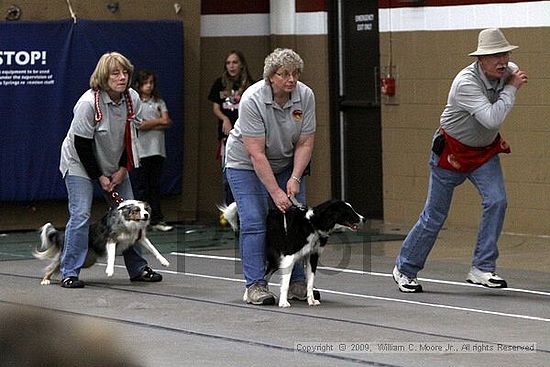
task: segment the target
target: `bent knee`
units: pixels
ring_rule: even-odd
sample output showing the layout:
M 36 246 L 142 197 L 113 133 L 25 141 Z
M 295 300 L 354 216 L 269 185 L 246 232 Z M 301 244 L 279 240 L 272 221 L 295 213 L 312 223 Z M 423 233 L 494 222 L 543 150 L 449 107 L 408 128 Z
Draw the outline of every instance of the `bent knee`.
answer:
M 89 225 L 90 220 L 91 216 L 89 212 L 83 212 L 81 213 L 74 213 L 70 216 L 69 221 L 69 222 L 73 228 L 78 228 Z
M 489 208 L 495 208 L 506 209 L 508 204 L 507 198 L 505 194 L 501 196 L 495 197 L 488 199 L 487 199 L 483 202 L 483 206 Z

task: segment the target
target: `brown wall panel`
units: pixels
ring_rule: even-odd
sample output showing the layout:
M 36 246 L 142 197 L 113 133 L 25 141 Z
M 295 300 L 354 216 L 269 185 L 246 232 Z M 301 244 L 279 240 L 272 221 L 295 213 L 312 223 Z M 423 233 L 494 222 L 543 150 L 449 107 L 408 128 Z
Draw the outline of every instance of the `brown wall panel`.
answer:
M 215 159 L 217 144 L 217 119 L 212 112 L 212 103 L 207 99 L 210 88 L 215 79 L 220 76 L 223 71 L 225 57 L 230 50 L 236 49 L 243 52 L 252 75 L 257 80 L 261 79 L 263 70 L 263 61 L 269 49 L 269 41 L 268 37 L 257 36 L 259 37 L 215 37 L 201 38 L 201 57 L 202 61 L 200 75 L 200 112 L 198 117 L 200 121 L 199 146 L 196 154 L 200 157 L 200 164 L 197 168 L 196 174 L 200 183 L 197 193 L 199 204 L 198 211 L 199 219 L 207 221 L 218 218 L 216 206 L 222 202 L 221 162 Z

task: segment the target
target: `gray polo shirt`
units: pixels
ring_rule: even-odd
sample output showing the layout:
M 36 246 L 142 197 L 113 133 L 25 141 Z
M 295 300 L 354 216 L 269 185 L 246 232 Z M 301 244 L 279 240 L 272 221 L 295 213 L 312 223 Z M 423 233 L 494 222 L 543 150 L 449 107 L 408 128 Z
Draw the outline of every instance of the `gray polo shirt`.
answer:
M 298 81 L 296 87 L 287 103 L 282 108 L 274 102 L 271 86 L 268 82 L 262 80 L 250 86 L 243 94 L 239 106 L 239 117 L 229 135 L 226 146 L 226 167 L 239 169 L 254 170 L 253 165 L 243 141 L 243 136 L 252 137 L 265 137 L 266 141 L 265 152 L 268 160 L 274 173 L 278 173 L 293 164 L 295 146 L 300 136 L 314 133 L 316 128 L 315 111 L 315 100 L 313 91 L 303 83 Z
M 473 147 L 481 147 L 490 145 L 496 137 L 503 122 L 514 105 L 517 90 L 514 86 L 506 84 L 509 74 L 518 68 L 515 64 L 509 63 L 507 75 L 500 80 L 489 81 L 476 61 L 459 72 L 452 83 L 448 98 L 447 104 L 441 116 L 440 125 L 447 133 L 464 144 Z
M 144 158 L 159 155 L 166 158 L 165 137 L 165 130 L 163 129 L 158 130 L 154 129 L 149 130 L 139 130 L 138 135 L 140 146 L 139 158 Z M 157 119 L 161 117 L 163 112 L 168 112 L 165 102 L 161 99 L 151 99 L 147 100 L 142 100 L 142 119 L 145 120 Z
M 100 122 L 96 123 L 95 118 L 94 93 L 90 88 L 78 100 L 73 110 L 73 118 L 68 132 L 62 144 L 61 150 L 60 169 L 63 178 L 67 174 L 89 178 L 84 167 L 81 162 L 74 146 L 74 135 L 94 140 L 93 145 L 94 152 L 99 168 L 104 176 L 110 176 L 119 169 L 119 161 L 125 148 L 124 135 L 127 113 L 126 102 L 124 96 L 118 103 L 114 103 L 106 92 L 101 91 L 99 101 L 101 111 L 103 116 Z M 129 92 L 133 103 L 135 115 L 134 128 L 141 123 L 141 103 L 138 92 L 130 88 Z

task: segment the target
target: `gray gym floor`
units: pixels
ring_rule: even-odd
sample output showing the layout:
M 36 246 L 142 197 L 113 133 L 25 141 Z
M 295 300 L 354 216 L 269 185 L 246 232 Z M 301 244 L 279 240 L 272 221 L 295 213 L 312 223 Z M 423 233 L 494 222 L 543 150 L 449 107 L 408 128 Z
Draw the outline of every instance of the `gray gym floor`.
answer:
M 92 268 L 82 270 L 80 278 L 86 282 L 86 288 L 70 290 L 59 287 L 59 277 L 50 286 L 40 286 L 40 280 L 45 263 L 30 257 L 30 251 L 39 239 L 37 233 L 0 233 L 0 307 L 29 307 L 36 312 L 65 319 L 90 321 L 99 328 L 106 330 L 145 366 L 354 366 L 548 366 L 550 358 L 550 262 L 548 258 L 550 238 L 503 233 L 500 244 L 499 274 L 507 280 L 510 289 L 494 290 L 468 284 L 465 280 L 476 232 L 444 230 L 419 277 L 425 291 L 420 294 L 404 294 L 399 292 L 390 275 L 402 236 L 408 229 L 381 225 L 378 233 L 341 235 L 329 242 L 316 277 L 316 287 L 322 295 L 321 306 L 311 307 L 304 302 L 293 301 L 291 308 L 246 305 L 242 300 L 244 284 L 235 242 L 230 231 L 215 228 L 178 226 L 177 231 L 166 233 L 151 233 L 152 240 L 172 264 L 164 269 L 148 254 L 149 264 L 164 275 L 164 281 L 155 284 L 131 283 L 119 255 L 113 278 L 106 278 L 104 260 Z M 277 294 L 279 277 L 275 276 L 270 287 Z M 511 350 L 513 346 L 525 346 L 528 350 Z

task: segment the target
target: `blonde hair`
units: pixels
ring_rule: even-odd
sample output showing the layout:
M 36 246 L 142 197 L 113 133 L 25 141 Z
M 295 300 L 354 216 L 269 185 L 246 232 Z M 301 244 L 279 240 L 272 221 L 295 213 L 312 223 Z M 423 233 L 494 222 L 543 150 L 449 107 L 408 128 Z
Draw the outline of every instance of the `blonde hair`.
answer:
M 126 89 L 127 91 L 130 86 L 134 69 L 133 65 L 128 58 L 117 52 L 110 52 L 102 55 L 99 60 L 93 73 L 90 78 L 90 86 L 92 89 L 109 90 L 108 83 L 109 77 L 111 72 L 116 69 L 116 67 L 120 65 L 124 69 L 128 71 L 128 81 Z
M 269 82 L 269 78 L 280 68 L 289 66 L 297 71 L 301 74 L 303 70 L 304 64 L 303 60 L 296 52 L 291 49 L 283 48 L 277 48 L 270 54 L 265 58 L 264 65 L 263 77 L 265 81 Z

